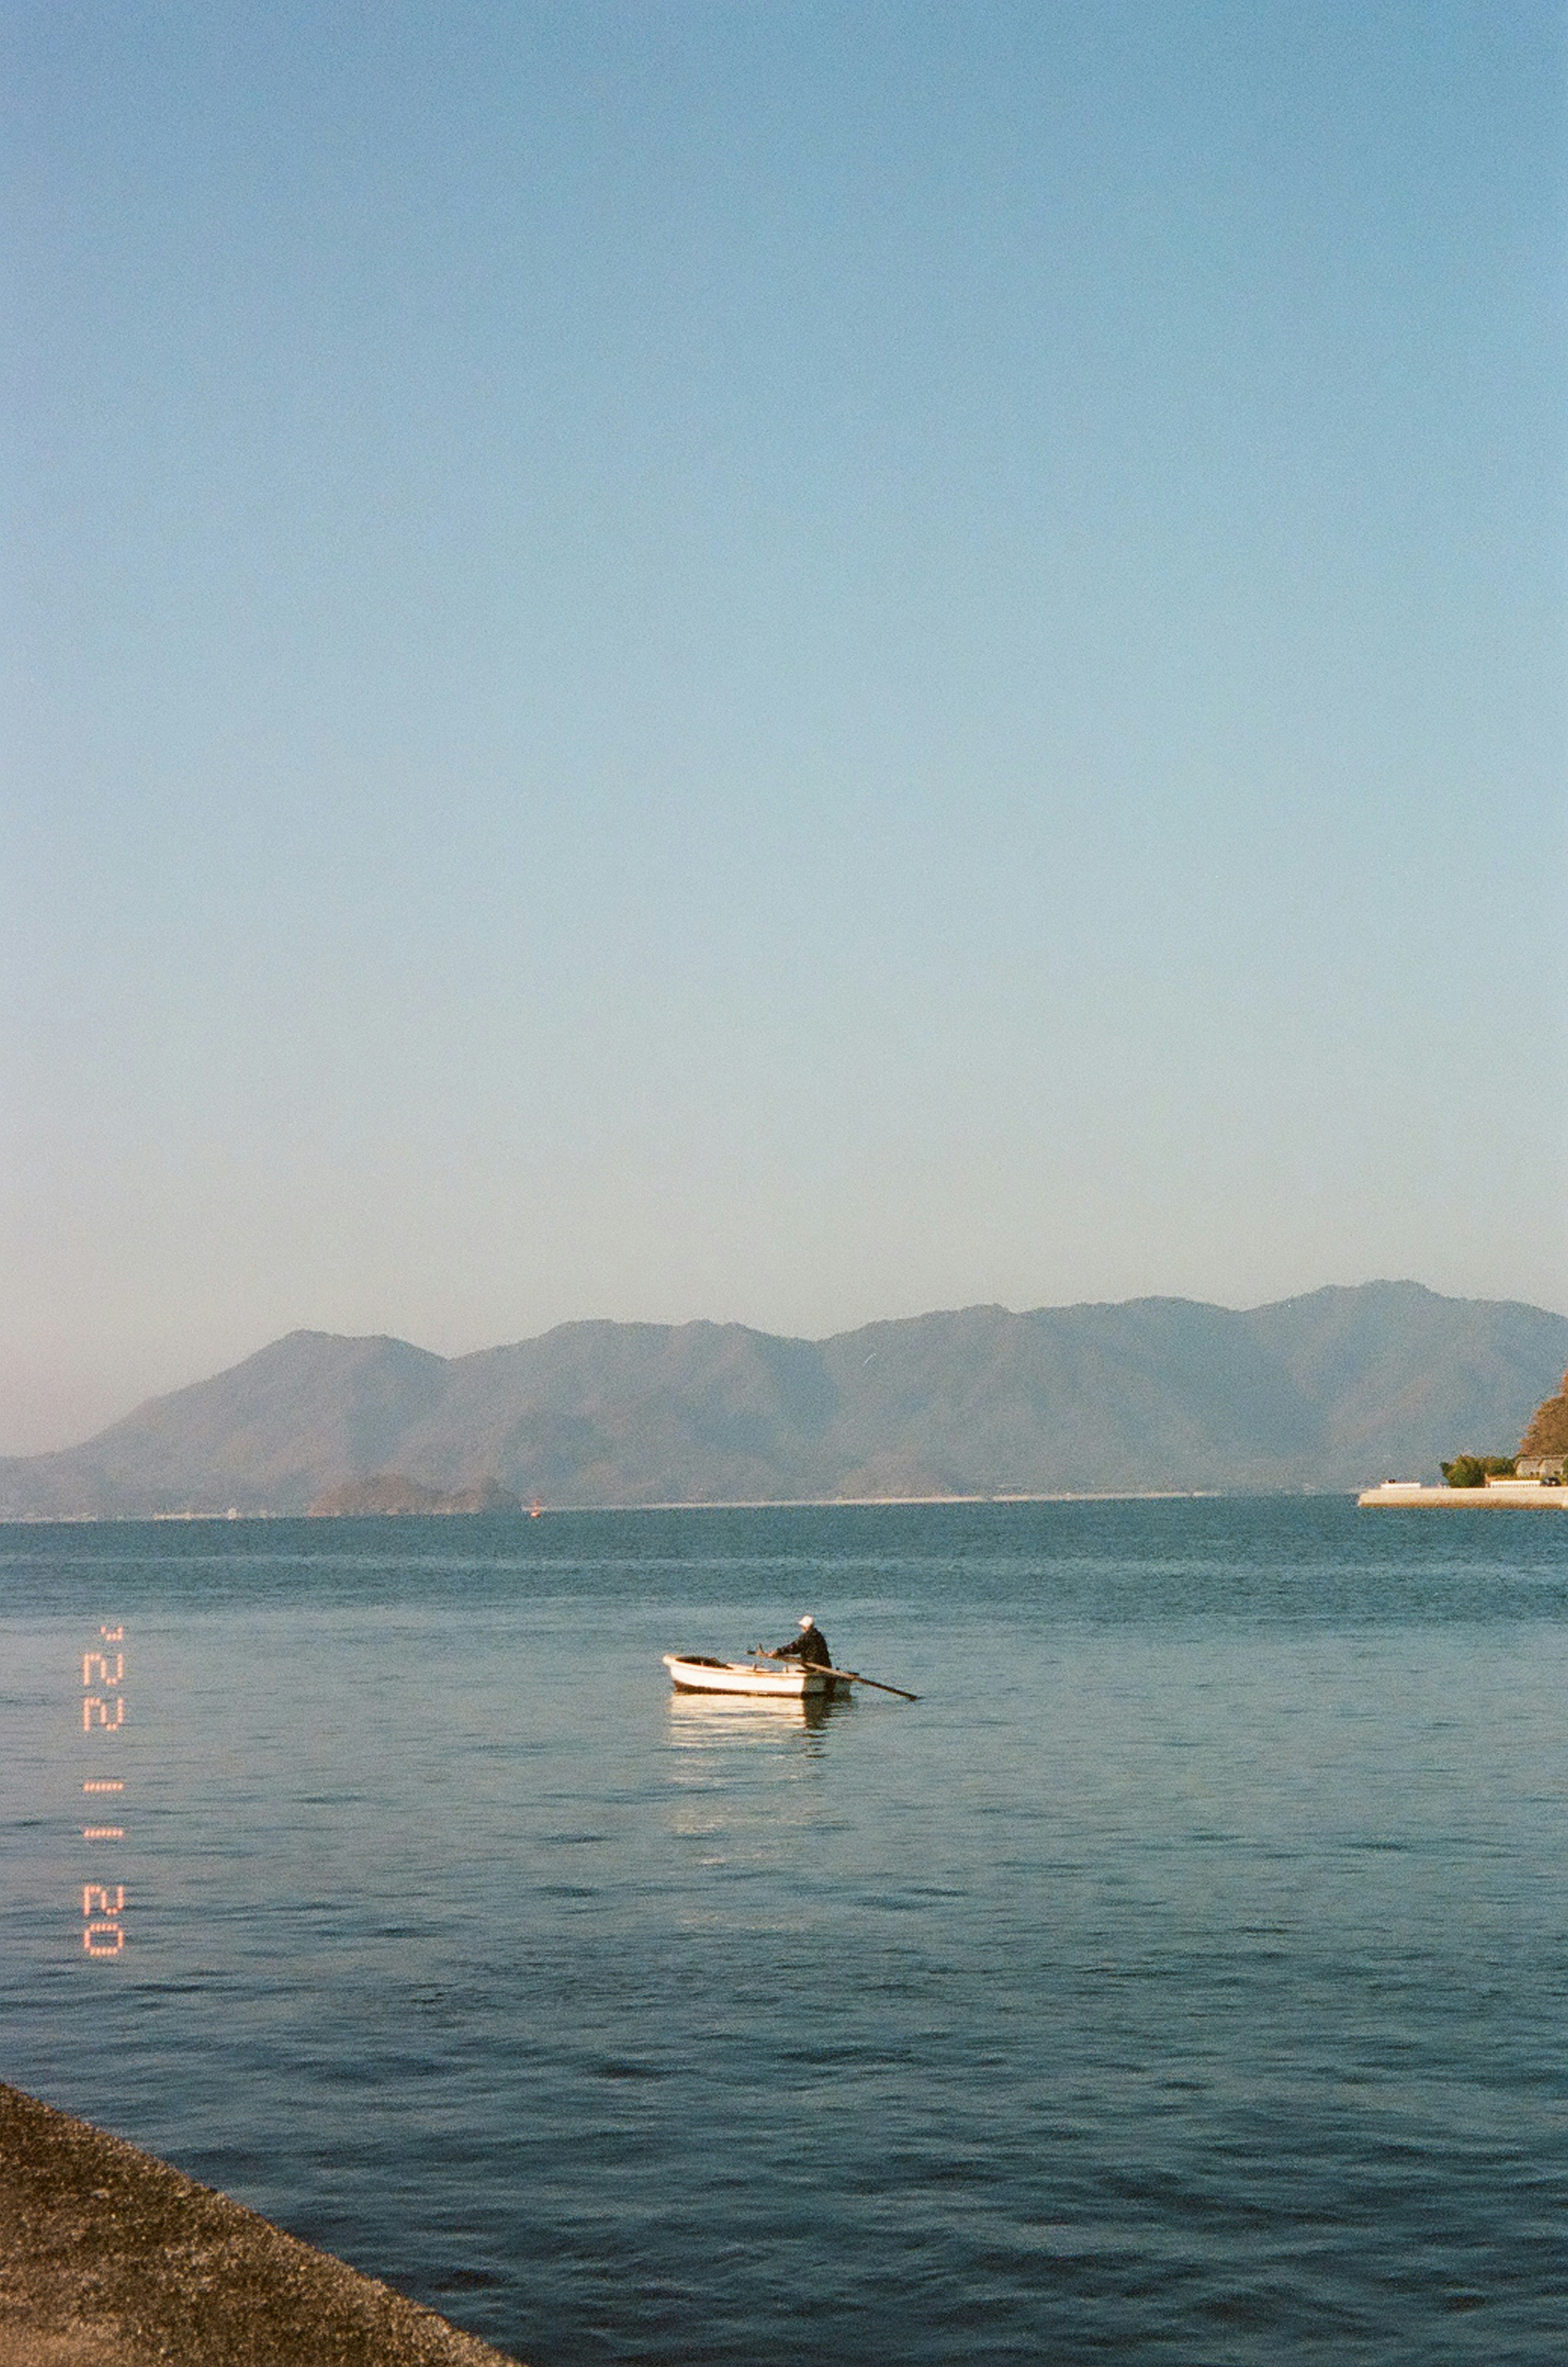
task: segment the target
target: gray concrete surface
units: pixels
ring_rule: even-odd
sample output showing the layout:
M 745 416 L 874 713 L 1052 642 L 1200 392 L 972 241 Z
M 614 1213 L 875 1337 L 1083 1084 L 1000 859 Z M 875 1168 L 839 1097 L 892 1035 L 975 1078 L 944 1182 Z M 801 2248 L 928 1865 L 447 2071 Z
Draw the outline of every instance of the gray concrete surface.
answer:
M 436 2315 L 277 2229 L 262 2217 L 128 2144 L 0 2082 L 0 2367 L 510 2367 L 505 2355 L 460 2332 Z

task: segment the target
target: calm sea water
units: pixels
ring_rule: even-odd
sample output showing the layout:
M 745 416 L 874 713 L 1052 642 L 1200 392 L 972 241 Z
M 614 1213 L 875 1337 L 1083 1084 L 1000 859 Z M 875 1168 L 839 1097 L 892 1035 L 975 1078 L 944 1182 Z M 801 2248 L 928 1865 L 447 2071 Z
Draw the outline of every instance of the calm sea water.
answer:
M 1567 1519 L 1528 1513 L 1403 1514 L 1303 1500 L 0 1530 L 1 2076 L 123 2134 L 541 2367 L 619 2361 L 806 2367 L 816 2361 L 1555 2362 L 1568 2353 Z M 874 1693 L 830 1711 L 672 1700 L 659 1655 L 777 1641 L 812 1610 L 843 1661 L 919 1691 L 914 1706 Z M 123 1951 L 84 1952 L 83 1883 L 125 1889 Z M 83 1734 L 83 1701 L 124 1697 L 125 1726 Z M 85 1820 L 121 1823 L 123 1840 L 84 1840 Z

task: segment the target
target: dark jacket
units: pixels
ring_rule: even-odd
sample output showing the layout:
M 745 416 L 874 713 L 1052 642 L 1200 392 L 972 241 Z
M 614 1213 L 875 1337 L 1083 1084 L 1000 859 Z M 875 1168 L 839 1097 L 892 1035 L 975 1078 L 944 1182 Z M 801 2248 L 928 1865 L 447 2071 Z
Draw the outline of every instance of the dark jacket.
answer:
M 826 1668 L 833 1666 L 827 1640 L 819 1629 L 814 1625 L 798 1634 L 795 1639 L 777 1649 L 773 1658 L 796 1658 L 807 1665 Z

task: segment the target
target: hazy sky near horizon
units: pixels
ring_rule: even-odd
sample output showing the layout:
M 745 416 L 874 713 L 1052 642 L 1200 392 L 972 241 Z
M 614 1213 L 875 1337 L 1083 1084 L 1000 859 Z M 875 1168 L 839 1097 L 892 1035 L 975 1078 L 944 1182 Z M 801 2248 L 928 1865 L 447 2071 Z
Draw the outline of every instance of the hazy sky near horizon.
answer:
M 8 4 L 5 110 L 10 217 L 5 726 L 0 1451 L 57 1445 L 297 1326 L 397 1333 L 451 1353 L 581 1317 L 728 1319 L 808 1334 L 942 1305 L 1186 1295 L 1241 1305 L 1381 1274 L 1568 1308 L 1563 1092 L 1564 9 L 1535 0 L 623 0 Z

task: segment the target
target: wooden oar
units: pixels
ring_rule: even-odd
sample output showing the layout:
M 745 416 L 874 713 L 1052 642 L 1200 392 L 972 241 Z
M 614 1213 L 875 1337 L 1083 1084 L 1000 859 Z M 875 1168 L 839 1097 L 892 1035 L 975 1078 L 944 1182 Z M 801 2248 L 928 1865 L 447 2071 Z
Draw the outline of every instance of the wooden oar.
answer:
M 919 1699 L 918 1694 L 877 1680 L 874 1680 L 856 1672 L 834 1667 L 824 1673 L 846 1682 L 866 1683 L 877 1689 L 886 1691 L 908 1701 L 914 1702 Z
M 820 1668 L 822 1675 L 852 1682 L 863 1682 L 911 1702 L 917 1701 L 919 1697 L 913 1693 L 830 1664 L 805 1663 L 807 1668 Z M 784 1657 L 781 1652 L 764 1648 L 753 1648 L 756 1656 L 776 1660 Z

